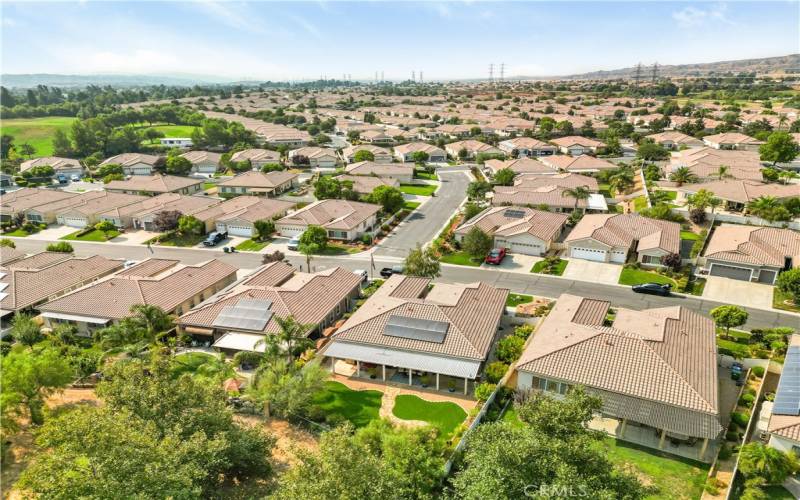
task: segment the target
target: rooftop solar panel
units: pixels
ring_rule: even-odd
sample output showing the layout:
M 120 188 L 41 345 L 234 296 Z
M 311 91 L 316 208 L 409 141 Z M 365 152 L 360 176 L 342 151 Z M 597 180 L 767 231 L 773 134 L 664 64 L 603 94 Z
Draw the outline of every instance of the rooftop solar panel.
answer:
M 437 343 L 443 343 L 449 327 L 448 322 L 430 320 L 397 315 L 391 315 L 384 329 L 384 335 L 415 340 Z
M 518 210 L 508 209 L 504 211 L 504 217 L 518 219 L 524 218 L 525 216 L 525 212 L 521 210 Z
M 213 322 L 213 326 L 222 328 L 260 331 L 264 329 L 272 315 L 271 307 L 272 302 L 268 300 L 241 299 L 236 304 L 223 307 Z
M 800 346 L 790 346 L 787 351 L 781 376 L 776 393 L 773 409 L 773 414 L 784 415 L 791 415 L 795 416 L 800 415 Z

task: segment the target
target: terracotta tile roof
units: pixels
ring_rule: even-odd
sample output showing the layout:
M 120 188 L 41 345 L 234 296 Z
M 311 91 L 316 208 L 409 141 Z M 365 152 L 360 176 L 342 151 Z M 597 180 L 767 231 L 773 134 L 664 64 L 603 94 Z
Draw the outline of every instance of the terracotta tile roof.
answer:
M 238 175 L 230 179 L 216 184 L 219 186 L 257 188 L 266 188 L 271 189 L 289 182 L 298 177 L 298 174 L 287 171 L 273 171 L 264 173 L 259 171 L 249 171 Z
M 350 164 L 345 167 L 345 172 L 351 175 L 359 175 L 366 176 L 375 175 L 379 177 L 398 176 L 413 176 L 414 166 L 398 163 L 378 163 L 371 161 L 363 161 Z
M 13 262 L 25 257 L 26 253 L 20 250 L 6 246 L 0 246 L 0 265 L 7 265 Z
M 216 204 L 204 210 L 192 214 L 200 220 L 215 220 L 224 221 L 239 217 L 251 221 L 263 219 L 270 219 L 275 216 L 284 213 L 295 205 L 291 202 L 254 196 L 238 196 Z
M 701 140 L 683 133 L 676 131 L 667 131 L 659 133 L 647 135 L 646 137 L 657 143 L 668 141 L 677 144 L 699 144 L 703 142 Z
M 75 193 L 68 193 L 63 191 L 38 188 L 25 188 L 5 194 L 0 198 L 0 206 L 3 214 L 12 214 L 24 212 L 29 209 L 36 208 L 45 209 L 47 205 L 53 204 L 61 202 L 70 203 L 66 200 L 74 199 L 79 200 L 79 195 Z
M 119 277 L 153 277 L 158 275 L 169 269 L 173 268 L 181 262 L 177 260 L 166 259 L 150 258 L 136 264 L 116 274 Z
M 21 163 L 20 166 L 20 172 L 24 172 L 34 167 L 47 165 L 52 167 L 56 172 L 63 169 L 68 169 L 83 168 L 79 161 L 75 159 L 52 156 L 44 157 L 31 159 Z
M 446 154 L 444 150 L 435 146 L 421 142 L 413 142 L 393 147 L 395 152 L 403 155 L 419 151 L 423 151 L 432 156 L 435 155 L 437 156 Z
M 387 159 L 391 159 L 391 153 L 388 149 L 380 147 L 375 145 L 369 144 L 361 144 L 359 145 L 352 145 L 345 148 L 342 152 L 345 158 L 349 157 L 353 155 L 359 151 L 368 151 L 372 153 L 376 159 L 380 158 Z
M 800 233 L 790 229 L 723 224 L 715 228 L 709 239 L 704 255 L 705 257 L 724 261 L 783 268 L 787 257 L 792 259 L 793 267 L 800 267 Z
M 622 247 L 631 248 L 635 241 L 639 242 L 637 251 L 653 249 L 658 248 L 670 253 L 679 253 L 680 247 L 680 225 L 673 222 L 651 219 L 635 214 L 586 214 L 573 229 L 564 242 L 568 243 L 586 238 L 592 239 L 612 247 Z
M 686 192 L 695 193 L 701 189 L 705 189 L 711 192 L 717 197 L 729 201 L 746 204 L 753 200 L 762 196 L 772 196 L 778 198 L 788 198 L 800 196 L 800 185 L 796 184 L 768 184 L 760 181 L 752 180 L 724 179 L 703 183 L 689 184 L 685 184 L 678 189 Z
M 247 149 L 235 153 L 231 155 L 231 161 L 237 161 L 249 160 L 252 162 L 280 162 L 280 152 L 263 149 Z
M 310 225 L 316 225 L 331 229 L 352 230 L 382 209 L 379 205 L 344 200 L 328 199 L 317 201 L 278 220 L 277 224 L 299 225 L 303 226 Z
M 313 147 L 309 146 L 296 149 L 289 152 L 289 157 L 301 155 L 311 159 L 316 159 L 320 158 L 329 157 L 336 158 L 336 154 L 335 150 L 327 148 Z
M 342 182 L 353 182 L 353 191 L 363 194 L 370 194 L 376 187 L 381 186 L 399 187 L 399 183 L 398 179 L 377 177 L 366 175 L 341 175 L 334 178 Z
M 596 171 L 616 169 L 617 167 L 615 164 L 606 160 L 587 155 L 583 155 L 576 157 L 561 155 L 555 155 L 551 156 L 543 157 L 539 161 L 555 169 L 567 171 Z
M 646 405 L 651 416 L 661 414 L 656 420 L 660 427 L 676 431 L 676 422 L 663 417 L 668 414 L 663 406 L 710 415 L 715 419 L 703 419 L 697 436 L 715 438 L 722 428 L 716 420 L 719 413 L 718 403 L 715 328 L 713 321 L 680 306 L 637 311 L 619 308 L 612 326 L 603 326 L 603 307 L 606 311 L 611 303 L 564 294 L 543 322 L 519 360 L 518 369 L 545 377 L 550 377 L 650 403 L 657 406 Z
M 469 152 L 474 154 L 481 153 L 502 153 L 498 148 L 479 141 L 470 139 L 471 140 L 458 141 L 445 145 L 446 151 L 452 155 L 457 156 L 462 149 L 465 149 Z
M 154 166 L 159 157 L 158 156 L 140 153 L 124 153 L 119 155 L 113 156 L 103 161 L 100 165 L 117 164 L 124 166 L 132 166 L 136 164 L 141 163 Z
M 553 174 L 557 173 L 557 169 L 537 160 L 529 158 L 519 158 L 521 159 L 501 160 L 493 159 L 485 161 L 485 165 L 495 174 L 500 170 L 505 168 L 509 168 L 516 174 Z
M 126 180 L 118 180 L 112 181 L 105 185 L 106 190 L 118 190 L 142 192 L 155 193 L 165 193 L 177 191 L 192 186 L 202 184 L 202 180 L 193 178 L 158 174 L 150 176 L 135 175 Z
M 191 151 L 184 153 L 180 155 L 190 161 L 194 165 L 201 163 L 208 163 L 219 164 L 221 158 L 221 154 L 213 152 L 196 150 L 198 151 Z
M 518 137 L 506 140 L 505 140 L 500 143 L 501 146 L 505 146 L 513 148 L 526 149 L 540 149 L 555 150 L 554 146 L 534 138 L 526 137 Z
M 566 136 L 564 137 L 558 138 L 550 140 L 551 143 L 561 147 L 568 147 L 576 145 L 587 147 L 602 147 L 606 145 L 603 142 L 593 139 L 580 136 Z
M 180 305 L 208 288 L 235 276 L 237 268 L 217 260 L 212 260 L 202 264 L 187 266 L 161 274 L 149 277 L 134 276 L 130 272 L 126 275 L 119 275 L 80 289 L 47 303 L 39 309 L 44 312 L 55 312 L 113 319 L 121 319 L 129 316 L 131 306 L 138 304 L 148 304 L 157 306 L 166 311 L 172 311 Z
M 717 178 L 719 167 L 724 165 L 728 167 L 727 175 L 737 179 L 762 181 L 761 166 L 759 153 L 754 151 L 730 150 L 717 150 L 709 146 L 672 153 L 668 170 L 673 171 L 683 166 L 687 167 L 696 175 L 702 179 L 708 179 Z
M 275 262 L 266 264 L 256 271 L 252 273 L 242 281 L 242 285 L 256 287 L 275 287 L 279 286 L 295 274 L 295 269 L 290 265 L 284 262 Z
M 512 206 L 489 207 L 456 229 L 456 234 L 467 234 L 473 227 L 477 227 L 490 236 L 511 236 L 524 233 L 530 234 L 546 242 L 550 242 L 557 238 L 569 217 L 564 214 L 535 210 L 529 208 Z M 512 217 L 508 214 L 521 212 L 522 217 Z
M 705 136 L 703 138 L 704 142 L 714 144 L 742 144 L 757 145 L 764 144 L 764 142 L 738 132 L 726 132 L 728 133 L 723 133 Z

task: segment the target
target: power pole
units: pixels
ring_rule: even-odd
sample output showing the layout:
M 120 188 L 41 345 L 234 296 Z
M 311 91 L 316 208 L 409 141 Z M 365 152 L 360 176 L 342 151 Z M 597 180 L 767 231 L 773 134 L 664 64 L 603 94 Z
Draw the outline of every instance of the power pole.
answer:
M 420 83 L 423 83 L 423 72 L 421 69 L 419 72 L 419 79 Z
M 642 65 L 641 63 L 637 63 L 635 70 L 634 79 L 636 88 L 640 87 L 639 86 L 639 83 L 642 77 Z
M 412 82 L 416 82 L 416 73 L 413 69 L 411 73 L 411 78 Z
M 492 83 L 493 83 L 493 79 L 494 65 L 493 63 L 490 63 L 489 68 L 489 82 Z
M 500 81 L 501 83 L 504 82 L 504 70 L 505 64 L 503 63 L 501 63 L 500 68 Z
M 658 78 L 658 62 L 653 63 L 652 72 L 652 83 L 655 84 Z

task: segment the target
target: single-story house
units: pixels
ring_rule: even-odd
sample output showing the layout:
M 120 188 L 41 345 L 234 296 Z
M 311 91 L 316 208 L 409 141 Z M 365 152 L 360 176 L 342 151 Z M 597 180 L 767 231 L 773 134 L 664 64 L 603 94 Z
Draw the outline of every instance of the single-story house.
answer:
M 411 165 L 396 163 L 380 163 L 369 161 L 364 161 L 350 164 L 345 167 L 346 174 L 356 176 L 375 176 L 390 179 L 394 179 L 402 183 L 409 183 L 413 180 L 414 170 L 413 164 Z
M 254 132 L 263 138 L 268 144 L 279 145 L 284 145 L 290 147 L 301 147 L 307 145 L 312 139 L 308 132 L 279 124 L 265 124 L 257 127 Z
M 769 284 L 774 284 L 779 273 L 790 269 L 800 267 L 800 233 L 790 229 L 738 225 L 730 224 L 723 224 L 713 229 L 703 255 L 708 275 Z
M 206 197 L 181 195 L 176 193 L 166 193 L 152 197 L 148 197 L 136 203 L 114 208 L 99 215 L 99 220 L 108 220 L 118 227 L 125 228 L 143 229 L 149 231 L 154 231 L 153 222 L 160 212 L 169 211 L 176 211 L 184 215 L 195 215 L 199 212 L 220 203 L 218 199 Z
M 413 156 L 416 151 L 423 151 L 429 155 L 428 161 L 434 163 L 442 163 L 447 161 L 447 153 L 442 149 L 436 146 L 421 142 L 413 142 L 400 145 L 394 147 L 394 155 L 402 162 L 413 162 L 414 160 Z
M 431 130 L 426 130 L 423 132 L 428 139 L 434 139 L 443 136 L 454 138 L 465 138 L 470 136 L 472 129 L 476 127 L 480 128 L 480 126 L 472 124 L 443 124 Z
M 40 188 L 26 188 L 21 189 L 4 194 L 0 198 L 0 214 L 3 222 L 10 221 L 20 216 L 30 221 L 39 223 L 43 222 L 49 224 L 55 222 L 55 213 L 58 209 L 80 202 L 80 195 L 76 193 L 69 193 L 64 191 Z
M 704 189 L 726 202 L 726 208 L 738 211 L 744 209 L 748 203 L 762 196 L 769 196 L 779 199 L 791 198 L 800 196 L 800 187 L 796 184 L 770 184 L 755 180 L 722 179 L 703 183 L 686 184 L 676 189 L 688 193 L 695 193 Z
M 395 141 L 392 135 L 386 131 L 382 130 L 368 130 L 361 133 L 359 137 L 361 141 L 372 144 L 391 144 Z
M 555 146 L 533 138 L 527 137 L 519 137 L 511 139 L 505 140 L 498 144 L 499 149 L 508 155 L 515 158 L 520 157 L 530 157 L 547 156 L 555 154 L 557 150 Z
M 308 165 L 313 168 L 335 168 L 337 161 L 337 155 L 335 150 L 326 148 L 314 147 L 304 147 L 289 151 L 288 156 L 291 164 L 294 157 L 304 157 L 308 159 Z
M 180 331 L 201 340 L 212 342 L 214 347 L 226 353 L 242 351 L 264 352 L 266 345 L 262 342 L 267 336 L 277 334 L 281 331 L 276 319 L 292 317 L 301 324 L 315 325 L 307 334 L 312 339 L 318 338 L 324 329 L 332 324 L 351 308 L 360 295 L 360 277 L 347 270 L 336 267 L 315 273 L 296 272 L 294 268 L 283 262 L 273 262 L 260 267 L 221 294 L 209 298 L 180 317 L 177 322 Z
M 511 169 L 516 175 L 527 174 L 552 175 L 558 174 L 558 170 L 536 159 L 524 157 L 522 158 L 505 160 L 493 159 L 485 161 L 484 166 L 490 171 L 493 176 L 499 171 L 506 168 Z
M 553 243 L 560 237 L 568 219 L 567 215 L 517 206 L 504 206 L 500 207 L 489 207 L 456 229 L 454 233 L 455 239 L 460 242 L 475 226 L 493 238 L 495 247 L 507 248 L 511 253 L 539 256 L 543 255 L 549 251 Z
M 46 326 L 51 327 L 59 323 L 67 323 L 76 327 L 79 335 L 90 336 L 95 329 L 102 328 L 129 316 L 131 307 L 138 304 L 155 305 L 169 314 L 180 315 L 236 281 L 237 268 L 217 260 L 211 260 L 201 264 L 181 266 L 178 260 L 162 259 L 147 259 L 112 276 L 52 300 L 39 307 Z
M 112 193 L 135 194 L 145 194 L 151 196 L 167 193 L 174 193 L 186 195 L 190 195 L 202 191 L 203 181 L 200 179 L 168 175 L 161 175 L 157 174 L 150 176 L 133 176 L 128 179 L 111 181 L 105 185 L 105 190 Z
M 282 236 L 290 238 L 302 234 L 311 225 L 320 226 L 327 230 L 329 239 L 348 241 L 356 240 L 366 233 L 371 233 L 377 224 L 377 214 L 382 208 L 378 205 L 335 199 L 327 199 L 314 202 L 276 221 L 276 229 Z
M 550 140 L 551 143 L 558 147 L 561 153 L 573 156 L 578 156 L 587 154 L 596 153 L 599 148 L 606 147 L 603 142 L 593 139 L 580 136 L 567 136 Z
M 764 142 L 738 132 L 728 132 L 703 137 L 703 142 L 710 147 L 717 149 L 731 149 L 742 150 L 757 151 Z
M 380 186 L 387 186 L 397 188 L 399 188 L 400 182 L 394 178 L 359 175 L 341 175 L 334 178 L 339 181 L 352 183 L 352 188 L 357 194 L 368 195 L 372 193 L 374 189 Z
M 329 360 L 332 371 L 336 373 L 340 361 L 347 366 L 347 373 L 358 378 L 374 375 L 377 380 L 402 382 L 411 385 L 422 384 L 438 390 L 448 388 L 470 394 L 495 342 L 509 291 L 483 283 L 465 284 L 437 283 L 431 287 L 431 279 L 393 274 L 333 335 L 320 354 Z
M 727 167 L 725 176 L 735 179 L 761 181 L 763 177 L 761 172 L 762 168 L 759 153 L 754 151 L 738 150 L 720 150 L 704 146 L 704 147 L 672 153 L 667 169 L 668 172 L 673 172 L 681 167 L 686 167 L 702 181 L 719 180 L 719 170 L 721 166 Z
M 525 175 L 517 177 L 513 186 L 495 186 L 491 201 L 494 206 L 511 205 L 535 207 L 541 205 L 547 205 L 552 209 L 562 212 L 571 211 L 576 207 L 584 210 L 601 211 L 607 211 L 608 207 L 603 195 L 598 193 L 598 184 L 596 178 L 570 173 L 564 173 L 553 175 Z M 568 189 L 572 189 L 585 186 L 590 193 L 589 198 L 582 200 L 577 200 L 563 193 Z
M 539 161 L 552 168 L 561 171 L 583 173 L 595 173 L 604 170 L 612 170 L 618 168 L 615 164 L 607 160 L 587 155 L 576 156 L 554 155 L 540 158 Z
M 180 155 L 192 163 L 191 173 L 212 174 L 216 173 L 220 165 L 221 154 L 207 151 L 190 151 Z
M 272 163 L 281 163 L 281 157 L 279 152 L 265 149 L 253 148 L 255 149 L 247 149 L 233 153 L 230 159 L 233 162 L 237 162 L 249 160 L 254 170 L 260 170 L 264 165 Z
M 282 217 L 295 205 L 291 202 L 258 196 L 251 196 L 243 195 L 234 197 L 193 214 L 197 218 L 203 222 L 206 233 L 214 230 L 221 231 L 226 231 L 235 236 L 253 237 L 256 233 L 254 223 L 259 220 L 272 220 Z
M 184 149 L 193 147 L 193 142 L 191 138 L 164 137 L 166 138 L 160 138 L 160 142 L 161 146 L 172 148 L 179 148 Z
M 218 191 L 221 196 L 225 198 L 246 194 L 249 195 L 273 197 L 290 190 L 298 185 L 298 174 L 287 171 L 273 171 L 264 173 L 259 171 L 249 171 L 238 175 L 230 179 L 217 184 Z
M 469 140 L 458 141 L 445 145 L 445 151 L 453 158 L 460 158 L 461 151 L 466 151 L 466 155 L 463 159 L 470 159 L 474 158 L 481 153 L 503 155 L 503 151 L 495 147 L 476 140 Z
M 114 209 L 138 203 L 147 198 L 143 196 L 118 193 L 106 191 L 89 191 L 81 194 L 80 203 L 73 204 L 56 212 L 56 221 L 60 224 L 77 228 L 84 228 L 95 224 L 101 220 L 101 215 Z
M 703 147 L 703 141 L 683 133 L 675 131 L 664 132 L 648 135 L 647 138 L 669 150 L 676 150 L 682 147 Z
M 381 147 L 369 144 L 363 144 L 359 145 L 349 146 L 342 151 L 342 156 L 345 163 L 355 163 L 355 154 L 359 151 L 367 151 L 373 154 L 374 159 L 373 161 L 377 163 L 392 163 L 392 155 L 389 150 Z
M 139 153 L 125 153 L 113 156 L 101 162 L 99 166 L 114 164 L 122 165 L 124 175 L 152 175 L 153 170 L 159 157 L 154 155 Z
M 572 387 L 581 386 L 602 400 L 602 412 L 596 415 L 588 426 L 610 433 L 619 439 L 632 441 L 663 450 L 668 439 L 698 460 L 709 462 L 716 456 L 715 442 L 723 430 L 720 420 L 716 334 L 715 326 L 712 320 L 686 308 L 675 306 L 641 310 L 618 308 L 612 310 L 608 301 L 563 294 L 542 322 L 517 363 L 516 389 L 520 391 L 540 391 L 560 400 Z M 613 320 L 608 319 L 609 312 L 613 312 Z
M 594 261 L 617 263 L 624 264 L 627 260 L 629 253 L 633 253 L 642 265 L 661 266 L 661 258 L 670 254 L 678 254 L 680 250 L 680 224 L 672 222 L 647 218 L 637 214 L 586 214 L 576 225 L 564 241 L 568 247 L 568 257 Z
M 34 167 L 41 166 L 51 166 L 54 170 L 54 175 L 62 175 L 69 176 L 76 175 L 81 176 L 85 170 L 78 160 L 74 159 L 52 156 L 36 158 L 25 161 L 20 164 L 20 174 Z

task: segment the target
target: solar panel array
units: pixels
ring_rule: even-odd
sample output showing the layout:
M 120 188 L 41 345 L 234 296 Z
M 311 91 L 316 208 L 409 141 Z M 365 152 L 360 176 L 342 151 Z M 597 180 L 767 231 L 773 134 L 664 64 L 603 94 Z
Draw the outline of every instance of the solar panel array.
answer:
M 271 310 L 272 301 L 267 300 L 241 299 L 234 305 L 226 306 L 220 311 L 212 324 L 216 327 L 234 329 L 257 331 L 262 331 L 266 326 L 273 313 Z
M 800 415 L 800 346 L 790 346 L 787 351 L 781 376 L 774 401 L 773 414 L 786 415 L 791 415 L 795 416 Z
M 417 340 L 435 343 L 443 343 L 450 324 L 447 322 L 423 319 L 397 315 L 391 315 L 384 329 L 384 335 L 395 337 Z
M 525 217 L 525 211 L 513 209 L 508 209 L 504 211 L 504 217 L 509 218 L 520 219 Z

